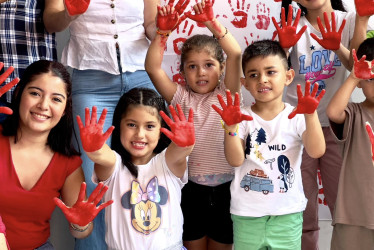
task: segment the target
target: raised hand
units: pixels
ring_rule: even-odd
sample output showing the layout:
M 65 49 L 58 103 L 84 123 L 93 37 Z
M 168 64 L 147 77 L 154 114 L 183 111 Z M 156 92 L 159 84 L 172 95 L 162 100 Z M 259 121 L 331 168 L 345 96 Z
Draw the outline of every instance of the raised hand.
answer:
M 180 147 L 185 147 L 194 145 L 195 141 L 195 131 L 193 121 L 193 112 L 192 107 L 189 111 L 189 116 L 187 122 L 183 112 L 179 104 L 177 104 L 178 115 L 172 105 L 169 106 L 170 112 L 174 121 L 174 122 L 162 111 L 160 111 L 160 114 L 165 121 L 168 125 L 170 127 L 171 131 L 170 131 L 165 128 L 161 128 L 161 132 L 163 133 L 171 140 Z
M 298 33 L 297 32 L 297 26 L 299 22 L 301 11 L 302 10 L 298 9 L 297 15 L 293 25 L 292 24 L 292 18 L 293 10 L 292 5 L 289 5 L 289 9 L 288 14 L 287 21 L 286 23 L 285 16 L 285 10 L 282 6 L 281 15 L 281 22 L 282 26 L 281 28 L 274 17 L 272 17 L 272 19 L 273 23 L 277 31 L 279 38 L 279 42 L 282 48 L 289 48 L 295 45 L 305 31 L 307 27 L 306 25 L 302 27 Z
M 174 3 L 174 0 L 169 0 L 168 4 L 164 6 L 157 6 L 158 10 L 158 13 L 156 19 L 156 24 L 158 29 L 161 30 L 165 30 L 163 31 L 169 30 L 171 31 L 178 27 L 178 25 L 187 17 L 184 15 L 182 15 L 184 11 L 188 5 L 190 0 L 179 0 L 175 7 L 173 7 Z
M 2 87 L 0 89 L 0 97 L 5 93 L 11 89 L 13 87 L 19 82 L 19 78 L 18 77 L 14 79 L 13 80 Z M 3 83 L 14 70 L 15 69 L 11 66 L 1 75 L 0 76 L 0 85 Z M 13 113 L 13 112 L 10 108 L 6 107 L 0 107 L 0 113 L 6 114 L 9 115 Z M 0 71 L 3 67 L 4 65 L 1 61 L 0 64 Z
M 239 94 L 235 92 L 235 98 L 234 105 L 232 105 L 232 98 L 230 90 L 226 90 L 227 102 L 227 106 L 225 103 L 222 96 L 219 93 L 217 96 L 218 99 L 222 108 L 222 110 L 217 107 L 217 106 L 213 104 L 212 107 L 221 117 L 222 119 L 228 126 L 233 125 L 239 123 L 244 120 L 253 120 L 252 116 L 242 114 L 240 110 L 240 105 Z
M 318 83 L 314 84 L 312 93 L 310 95 L 310 87 L 311 85 L 309 81 L 307 81 L 305 87 L 305 93 L 304 97 L 302 94 L 301 85 L 299 84 L 297 85 L 298 103 L 296 108 L 289 114 L 288 118 L 291 119 L 297 114 L 310 114 L 314 113 L 318 106 L 320 101 L 324 95 L 325 93 L 325 89 L 321 91 L 317 98 L 316 96 L 318 89 Z
M 65 5 L 68 12 L 70 16 L 80 15 L 81 14 L 85 13 L 89 6 L 90 2 L 90 0 L 65 0 Z
M 367 133 L 369 137 L 371 145 L 372 155 L 372 161 L 374 161 L 374 134 L 371 126 L 369 122 L 366 122 L 366 125 L 365 125 Z
M 198 3 L 195 5 L 193 7 L 195 14 L 193 15 L 190 10 L 184 14 L 189 18 L 197 22 L 201 22 L 203 23 L 209 21 L 213 21 L 214 19 L 213 4 L 211 0 L 204 0 L 200 3 Z
M 97 107 L 93 106 L 92 111 L 92 116 L 90 121 L 90 113 L 89 108 L 85 108 L 85 127 L 83 124 L 79 115 L 77 117 L 77 121 L 79 128 L 80 132 L 80 136 L 83 148 L 87 152 L 93 152 L 99 150 L 104 144 L 111 134 L 115 126 L 111 126 L 103 135 L 103 128 L 105 121 L 107 110 L 103 108 L 103 111 L 98 122 L 97 121 Z
M 10 248 L 10 247 L 6 239 L 6 228 L 2 220 L 1 215 L 0 217 L 0 233 L 4 234 L 7 247 L 6 249 L 9 250 Z M 1 249 L 3 249 L 2 247 Z
M 355 0 L 355 2 L 356 10 L 360 17 L 361 16 L 370 16 L 374 14 L 374 0 Z
M 344 27 L 346 22 L 346 20 L 344 19 L 339 29 L 339 31 L 336 31 L 336 21 L 334 12 L 331 13 L 331 18 L 332 26 L 330 26 L 329 20 L 326 12 L 324 12 L 324 18 L 326 29 L 324 28 L 320 19 L 320 17 L 317 17 L 317 21 L 322 37 L 322 39 L 318 38 L 317 34 L 311 33 L 312 38 L 316 40 L 323 48 L 330 50 L 337 50 L 340 48 L 341 36 Z
M 54 199 L 55 204 L 60 208 L 65 215 L 66 219 L 71 223 L 81 226 L 85 226 L 93 220 L 101 210 L 112 204 L 114 200 L 111 200 L 98 206 L 97 205 L 100 201 L 107 190 L 109 188 L 100 182 L 91 194 L 87 201 L 84 201 L 86 194 L 86 184 L 84 181 L 81 185 L 80 191 L 77 202 L 71 207 L 67 207 L 61 200 L 56 197 Z
M 353 49 L 352 52 L 353 57 L 354 61 L 354 71 L 353 71 L 356 78 L 368 80 L 374 78 L 374 74 L 372 71 L 372 66 L 374 62 L 374 60 L 370 62 L 369 61 L 365 61 L 366 57 L 364 54 L 360 60 L 358 60 L 355 49 Z

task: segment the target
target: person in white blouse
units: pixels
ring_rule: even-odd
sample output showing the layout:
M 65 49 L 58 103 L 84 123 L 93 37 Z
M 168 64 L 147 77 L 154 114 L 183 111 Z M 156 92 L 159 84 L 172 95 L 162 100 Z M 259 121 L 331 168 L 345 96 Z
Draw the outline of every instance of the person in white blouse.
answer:
M 72 68 L 73 98 L 73 114 L 84 117 L 85 107 L 95 106 L 100 110 L 106 107 L 108 111 L 104 130 L 110 127 L 115 107 L 120 97 L 131 89 L 137 87 L 155 88 L 144 69 L 144 61 L 149 44 L 148 40 L 152 40 L 156 29 L 155 22 L 158 0 L 131 1 L 101 0 L 91 1 L 83 14 L 71 15 L 72 11 L 68 11 L 66 7 L 70 4 L 74 7 L 86 5 L 88 1 L 84 0 L 80 3 L 61 0 L 47 0 L 45 3 L 44 18 L 47 22 L 46 28 L 48 32 L 59 32 L 69 27 L 70 33 L 70 38 L 63 51 L 62 60 L 63 64 Z M 94 230 L 88 238 L 75 241 L 75 249 L 107 249 L 105 242 L 104 212 L 96 217 Z M 91 180 L 93 164 L 82 151 L 83 168 L 87 185 L 87 194 L 91 193 L 95 186 Z M 74 128 L 79 131 L 76 123 Z M 108 144 L 110 145 L 110 138 Z

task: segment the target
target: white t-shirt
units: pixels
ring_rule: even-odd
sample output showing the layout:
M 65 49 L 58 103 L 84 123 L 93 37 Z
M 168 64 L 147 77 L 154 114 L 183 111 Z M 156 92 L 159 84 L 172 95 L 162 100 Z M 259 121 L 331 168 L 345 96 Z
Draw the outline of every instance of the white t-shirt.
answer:
M 305 122 L 304 115 L 297 115 L 292 119 L 288 119 L 288 116 L 292 111 L 294 107 L 286 103 L 286 108 L 271 121 L 265 121 L 253 112 L 250 107 L 245 107 L 242 113 L 251 115 L 254 121 L 243 121 L 239 126 L 239 136 L 245 143 L 245 154 L 246 158 L 242 166 L 235 168 L 235 176 L 230 188 L 231 192 L 231 204 L 230 211 L 233 215 L 252 217 L 260 217 L 270 215 L 283 215 L 303 211 L 306 206 L 307 200 L 304 195 L 300 168 L 302 157 L 303 148 L 302 135 L 305 130 Z
M 308 79 L 313 87 L 314 81 L 319 84 L 319 94 L 322 89 L 326 89 L 326 92 L 324 96 L 321 100 L 317 110 L 320 122 L 323 127 L 329 126 L 329 122 L 325 111 L 329 102 L 334 94 L 344 82 L 346 78 L 347 70 L 333 51 L 325 49 L 315 40 L 309 35 L 312 33 L 316 34 L 319 38 L 322 38 L 321 33 L 314 28 L 304 16 L 300 18 L 298 26 L 298 31 L 302 26 L 307 25 L 307 29 L 295 46 L 291 49 L 290 56 L 292 66 L 295 71 L 295 77 L 292 83 L 287 88 L 284 100 L 292 105 L 296 106 L 298 101 L 296 84 L 300 84 L 304 93 L 305 83 Z M 339 29 L 344 19 L 346 19 L 346 23 L 342 33 L 342 37 L 341 42 L 345 47 L 349 49 L 350 40 L 352 39 L 355 25 L 355 13 L 349 12 L 334 11 L 336 18 L 336 29 Z
M 105 1 L 97 0 L 91 2 L 86 12 L 73 21 L 69 27 L 70 33 L 70 39 L 63 51 L 61 60 L 63 64 L 79 70 L 85 70 L 90 69 L 95 70 L 99 70 L 116 75 L 120 74 L 117 59 L 116 45 L 119 47 L 121 64 L 123 72 L 133 72 L 137 70 L 144 70 L 144 61 L 149 45 L 148 41 L 145 34 L 144 23 L 144 1 L 140 0 Z
M 105 209 L 106 234 L 105 239 L 109 249 L 124 250 L 141 250 L 182 249 L 183 216 L 180 205 L 181 199 L 181 189 L 187 182 L 187 170 L 181 180 L 171 172 L 165 162 L 165 150 L 151 159 L 149 163 L 138 166 L 138 179 L 134 178 L 129 171 L 122 163 L 121 157 L 116 152 L 116 158 L 115 169 L 112 175 L 103 183 L 109 187 L 103 198 L 103 203 L 112 199 L 114 203 Z M 91 179 L 96 183 L 98 182 L 95 172 Z

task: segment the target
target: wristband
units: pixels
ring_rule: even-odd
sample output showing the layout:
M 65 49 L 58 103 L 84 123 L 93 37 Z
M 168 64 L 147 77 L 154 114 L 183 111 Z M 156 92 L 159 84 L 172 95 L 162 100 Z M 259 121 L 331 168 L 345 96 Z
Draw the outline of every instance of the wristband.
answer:
M 228 131 L 228 130 L 225 126 L 223 121 L 221 119 L 221 124 L 223 129 L 225 130 L 227 134 L 231 136 L 235 136 L 238 135 L 238 128 L 239 128 L 238 124 L 237 124 L 235 132 L 232 132 Z
M 157 34 L 163 37 L 169 37 L 169 36 L 171 33 L 171 31 L 170 31 L 166 33 L 160 32 L 159 28 L 157 28 L 156 31 Z
M 70 227 L 74 230 L 79 232 L 83 232 L 87 230 L 92 222 L 92 221 L 88 223 L 86 227 L 82 228 L 78 228 L 78 227 L 74 225 L 76 224 L 70 223 Z
M 226 31 L 225 32 L 222 36 L 218 38 L 214 36 L 214 38 L 218 41 L 222 39 L 228 34 L 228 30 L 227 27 L 225 27 Z

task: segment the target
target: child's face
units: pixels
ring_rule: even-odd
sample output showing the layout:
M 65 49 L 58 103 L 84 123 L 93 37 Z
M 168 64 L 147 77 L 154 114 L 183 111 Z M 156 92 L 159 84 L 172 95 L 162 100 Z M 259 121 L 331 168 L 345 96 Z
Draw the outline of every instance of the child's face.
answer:
M 245 88 L 249 91 L 256 101 L 257 104 L 261 102 L 265 103 L 275 101 L 281 101 L 283 93 L 284 87 L 289 85 L 292 81 L 294 76 L 294 70 L 286 70 L 285 66 L 280 56 L 276 55 L 264 56 L 266 57 L 258 56 L 252 59 L 246 64 L 244 72 L 244 78 L 241 78 L 241 82 Z
M 374 102 L 374 79 L 369 79 L 371 80 L 361 80 L 359 83 L 358 87 L 362 89 L 363 93 L 364 94 L 366 99 L 365 102 L 370 102 L 373 106 Z
M 209 52 L 205 50 L 199 51 L 190 51 L 188 54 L 184 63 L 184 67 L 182 73 L 185 76 L 186 82 L 191 89 L 195 92 L 201 94 L 205 94 L 210 92 L 214 90 L 218 83 L 222 73 L 224 67 L 220 65 L 219 61 L 212 56 Z
M 134 106 L 129 106 L 126 116 L 122 118 L 120 126 L 120 130 L 121 142 L 124 148 L 130 153 L 132 158 L 132 162 L 136 165 L 140 165 L 148 163 L 154 155 L 153 152 L 157 145 L 160 137 L 160 131 L 161 125 L 160 118 L 158 114 L 157 109 L 153 107 L 140 105 Z
M 56 126 L 64 114 L 67 100 L 66 85 L 64 81 L 60 78 L 47 73 L 45 74 L 37 75 L 33 80 L 26 85 L 22 93 L 19 109 L 20 121 L 20 128 L 23 130 L 27 130 L 36 132 L 49 133 L 52 128 Z

